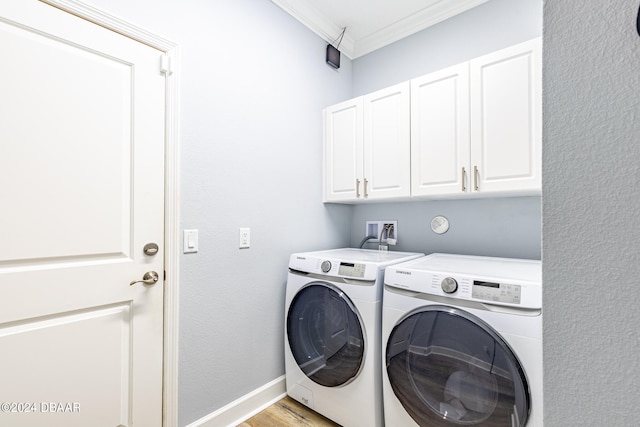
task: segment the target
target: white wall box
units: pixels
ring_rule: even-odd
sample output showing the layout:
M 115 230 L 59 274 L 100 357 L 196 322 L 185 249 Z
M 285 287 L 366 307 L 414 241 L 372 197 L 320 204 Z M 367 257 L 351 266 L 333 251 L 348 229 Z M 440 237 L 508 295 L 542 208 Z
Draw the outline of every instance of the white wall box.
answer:
M 368 200 L 419 198 L 433 198 L 499 196 L 539 194 L 541 189 L 541 39 L 534 39 L 391 87 L 325 109 L 325 201 L 350 203 Z
M 326 108 L 324 112 L 325 127 L 324 190 L 325 202 L 343 202 L 347 203 L 359 201 L 406 198 L 410 196 L 410 97 L 409 81 Z

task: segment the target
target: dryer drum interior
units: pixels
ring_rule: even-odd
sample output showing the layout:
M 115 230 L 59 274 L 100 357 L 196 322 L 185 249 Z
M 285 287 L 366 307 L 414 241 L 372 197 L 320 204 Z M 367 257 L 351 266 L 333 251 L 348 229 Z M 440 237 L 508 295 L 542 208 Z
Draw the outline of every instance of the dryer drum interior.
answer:
M 323 386 L 334 387 L 348 384 L 357 376 L 361 369 L 364 358 L 364 332 L 356 308 L 346 295 L 333 285 L 322 282 L 313 282 L 299 291 L 291 303 L 287 317 L 287 334 L 291 351 L 298 365 L 308 378 Z
M 386 350 L 386 370 L 394 393 L 405 409 L 419 426 L 472 426 L 509 427 L 525 425 L 530 409 L 530 393 L 526 376 L 516 356 L 506 342 L 487 324 L 475 316 L 463 310 L 444 306 L 429 306 L 409 314 L 395 326 L 389 337 Z

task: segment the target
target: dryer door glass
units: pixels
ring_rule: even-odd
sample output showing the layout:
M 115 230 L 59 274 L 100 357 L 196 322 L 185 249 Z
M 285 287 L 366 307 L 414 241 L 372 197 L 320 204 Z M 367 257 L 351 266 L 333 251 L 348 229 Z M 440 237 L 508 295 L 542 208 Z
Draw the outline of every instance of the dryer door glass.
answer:
M 488 325 L 480 319 L 466 311 L 444 306 L 430 306 L 408 315 L 394 327 L 388 340 L 385 359 L 387 374 L 394 393 L 411 417 L 421 426 L 478 426 L 509 427 L 525 425 L 530 409 L 529 386 L 521 364 L 508 344 Z
M 298 292 L 291 303 L 287 317 L 287 331 L 290 348 L 299 367 L 311 380 L 324 386 L 333 387 L 346 384 L 354 379 L 360 371 L 364 356 L 364 339 L 362 325 L 355 307 L 345 294 L 336 287 L 324 282 L 313 282 Z

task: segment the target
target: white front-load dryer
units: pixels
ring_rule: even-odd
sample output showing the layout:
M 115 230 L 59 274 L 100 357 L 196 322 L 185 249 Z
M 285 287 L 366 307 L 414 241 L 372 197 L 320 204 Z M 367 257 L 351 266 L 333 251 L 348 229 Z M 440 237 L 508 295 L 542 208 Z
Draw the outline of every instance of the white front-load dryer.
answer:
M 541 261 L 442 254 L 432 254 L 416 260 L 388 267 L 386 271 L 383 296 L 382 359 L 384 409 L 386 426 L 415 426 L 444 427 L 463 426 L 514 427 L 538 427 L 542 425 L 542 318 Z
M 383 276 L 385 267 L 421 256 L 424 254 L 356 249 L 347 248 L 325 251 L 292 254 L 290 258 L 285 307 L 285 365 L 287 393 L 293 398 L 326 417 L 345 427 L 378 427 L 384 424 L 382 404 L 381 359 L 381 320 Z

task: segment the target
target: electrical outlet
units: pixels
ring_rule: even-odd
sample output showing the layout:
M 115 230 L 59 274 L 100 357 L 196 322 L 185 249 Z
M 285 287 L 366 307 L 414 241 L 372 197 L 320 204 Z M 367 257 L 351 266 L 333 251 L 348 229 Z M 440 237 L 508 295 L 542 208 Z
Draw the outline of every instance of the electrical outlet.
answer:
M 396 244 L 398 237 L 398 228 L 396 220 L 384 220 L 380 221 L 365 221 L 365 236 L 374 236 L 376 240 L 371 240 L 374 242 L 391 244 L 392 245 Z M 386 228 L 384 227 L 388 227 L 386 232 L 382 231 Z M 382 241 L 379 240 L 382 234 Z
M 241 249 L 245 249 L 250 248 L 250 228 L 240 228 L 239 231 L 239 248 Z

